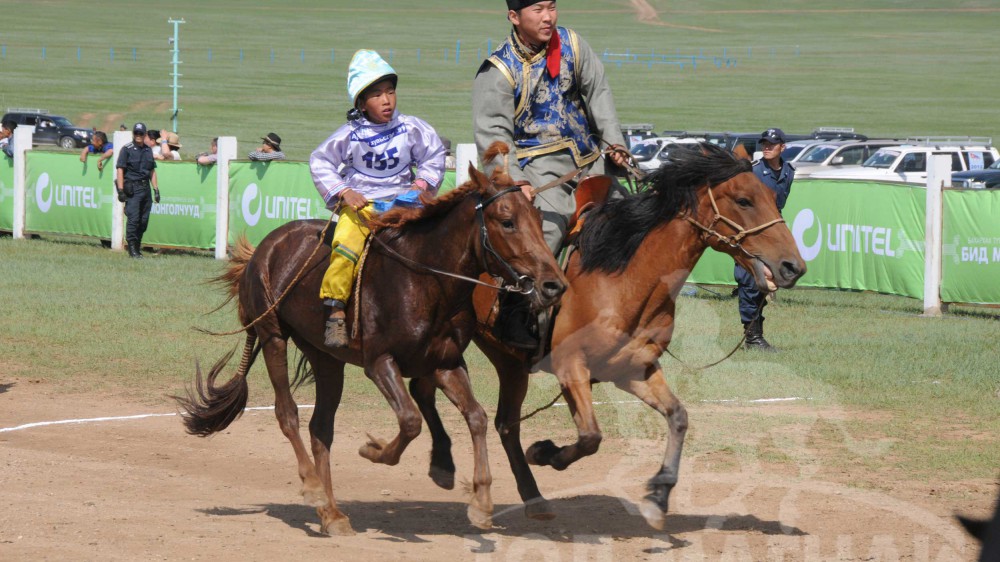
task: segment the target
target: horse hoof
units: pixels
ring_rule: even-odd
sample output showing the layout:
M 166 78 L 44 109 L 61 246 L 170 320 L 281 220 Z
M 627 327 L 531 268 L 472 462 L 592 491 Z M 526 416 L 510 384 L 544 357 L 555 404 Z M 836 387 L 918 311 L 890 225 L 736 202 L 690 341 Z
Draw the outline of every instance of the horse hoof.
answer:
M 454 489 L 455 485 L 454 471 L 449 471 L 445 469 L 432 465 L 428 474 L 434 483 L 445 490 L 450 490 Z
M 524 511 L 527 518 L 540 521 L 547 521 L 555 518 L 555 514 L 552 510 L 548 501 L 543 499 L 531 501 L 525 504 Z
M 537 441 L 529 447 L 525 452 L 526 459 L 529 464 L 538 465 L 550 465 L 553 457 L 559 452 L 560 448 L 554 444 L 551 440 Z
M 471 524 L 476 527 L 482 530 L 488 530 L 492 529 L 492 515 L 475 506 L 470 504 L 467 510 L 467 515 Z
M 332 536 L 354 536 L 356 533 L 351 526 L 349 519 L 345 516 L 323 524 L 321 528 L 322 533 Z
M 663 531 L 665 524 L 665 514 L 656 503 L 648 499 L 644 499 L 640 505 L 640 512 L 648 524 L 653 528 L 659 531 Z
M 387 443 L 383 440 L 368 435 L 369 442 L 359 448 L 359 455 L 375 463 L 383 462 L 381 461 L 382 455 Z

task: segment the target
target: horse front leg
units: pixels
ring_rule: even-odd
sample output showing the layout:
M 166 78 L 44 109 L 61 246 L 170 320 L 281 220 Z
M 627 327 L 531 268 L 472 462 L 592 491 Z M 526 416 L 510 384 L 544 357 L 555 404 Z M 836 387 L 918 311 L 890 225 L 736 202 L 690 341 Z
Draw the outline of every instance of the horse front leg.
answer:
M 435 396 L 437 388 L 434 381 L 424 377 L 411 379 L 409 386 L 410 395 L 415 401 L 431 433 L 432 441 L 431 461 L 428 475 L 439 487 L 449 490 L 454 489 L 454 481 L 455 467 L 451 451 L 451 441 L 436 409 Z
M 368 435 L 369 441 L 359 449 L 359 455 L 373 462 L 390 465 L 396 465 L 409 443 L 419 435 L 422 423 L 420 414 L 412 399 L 408 395 L 398 366 L 393 358 L 387 354 L 379 357 L 365 370 L 366 374 L 377 386 L 397 416 L 399 427 L 399 434 L 389 443 Z
M 471 523 L 481 529 L 491 529 L 492 525 L 493 504 L 490 491 L 492 478 L 489 467 L 486 434 L 488 419 L 484 410 L 474 397 L 467 371 L 464 365 L 454 369 L 436 370 L 435 381 L 452 403 L 459 409 L 466 421 L 472 437 L 474 456 L 474 471 L 472 496 L 467 513 Z
M 555 369 L 561 385 L 564 398 L 577 426 L 578 432 L 578 440 L 575 444 L 559 447 L 550 440 L 535 442 L 526 453 L 528 463 L 551 466 L 557 470 L 563 470 L 581 458 L 597 453 L 602 437 L 594 412 L 589 370 L 580 359 L 571 359 L 568 365 L 558 365 Z
M 500 376 L 499 400 L 495 420 L 495 427 L 500 436 L 511 469 L 516 481 L 519 494 L 525 505 L 525 515 L 531 519 L 548 520 L 555 517 L 550 505 L 539 491 L 521 444 L 520 433 L 520 420 L 523 404 L 529 384 L 528 370 L 522 362 L 508 364 L 494 363 Z
M 667 422 L 669 431 L 666 450 L 661 468 L 655 476 L 647 482 L 647 493 L 639 509 L 649 525 L 658 530 L 662 530 L 665 522 L 670 493 L 678 481 L 679 468 L 683 444 L 688 426 L 688 416 L 685 408 L 672 392 L 667 384 L 660 368 L 656 365 L 648 368 L 646 380 L 615 381 L 616 386 L 634 395 L 663 415 Z

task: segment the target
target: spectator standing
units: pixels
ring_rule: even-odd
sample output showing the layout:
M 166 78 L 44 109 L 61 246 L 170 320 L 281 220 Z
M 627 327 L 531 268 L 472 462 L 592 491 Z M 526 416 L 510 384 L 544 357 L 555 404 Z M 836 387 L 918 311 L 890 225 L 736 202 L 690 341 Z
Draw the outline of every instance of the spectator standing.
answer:
M 215 164 L 217 162 L 218 142 L 218 136 L 212 139 L 210 147 L 210 151 L 199 153 L 196 157 L 196 163 L 199 165 L 203 165 L 207 166 Z
M 394 69 L 374 50 L 358 50 L 352 59 L 348 69 L 347 90 L 354 107 L 347 113 L 348 122 L 339 128 L 310 155 L 310 169 L 316 187 L 329 209 L 339 209 L 339 216 L 333 238 L 330 264 L 323 278 L 319 297 L 331 308 L 325 327 L 324 342 L 327 347 L 340 348 L 348 344 L 345 320 L 345 312 L 359 257 L 370 232 L 364 223 L 375 214 L 376 202 L 388 202 L 400 195 L 414 190 L 435 193 L 442 180 L 444 172 L 444 148 L 434 128 L 422 119 L 396 112 L 396 88 L 398 77 Z
M 17 125 L 13 120 L 3 121 L 0 125 L 0 150 L 8 157 L 13 158 L 13 132 Z
M 449 170 L 454 170 L 456 167 L 456 158 L 452 149 L 452 145 L 451 140 L 445 137 L 439 137 L 445 149 L 445 168 Z
M 96 131 L 92 137 L 92 142 L 85 147 L 81 152 L 80 161 L 86 163 L 87 159 L 90 154 L 99 154 L 100 156 L 97 165 L 99 171 L 103 170 L 105 161 L 113 158 L 113 144 L 108 141 L 106 134 L 102 131 Z
M 607 174 L 600 142 L 616 149 L 610 157 L 620 167 L 625 161 L 624 141 L 611 92 L 599 58 L 584 40 L 571 30 L 557 26 L 557 9 L 555 0 L 506 0 L 508 20 L 513 26 L 506 40 L 482 63 L 474 80 L 472 98 L 475 141 L 481 155 L 493 141 L 502 141 L 515 148 L 516 160 L 511 162 L 509 174 L 529 198 L 532 186 L 541 186 L 574 170 L 582 170 L 583 176 Z M 561 252 L 569 221 L 575 211 L 574 184 L 565 184 L 548 190 L 534 198 L 534 204 L 541 210 L 544 239 L 554 254 Z M 536 321 L 524 296 L 511 293 L 502 298 L 494 332 L 497 337 L 512 346 L 524 349 L 536 349 L 539 340 L 533 332 Z M 615 197 L 620 197 L 620 186 L 616 186 Z
M 271 131 L 267 136 L 261 138 L 262 144 L 257 150 L 248 153 L 248 159 L 255 161 L 261 161 L 284 160 L 287 156 L 280 150 L 281 137 Z
M 748 350 L 777 351 L 764 337 L 763 323 L 764 319 L 763 310 L 767 303 L 766 298 L 768 292 L 759 290 L 752 274 L 737 264 L 734 271 L 734 276 L 737 283 L 738 308 L 745 335 L 744 348 Z M 777 207 L 781 212 L 789 195 L 794 175 L 794 168 L 782 159 L 781 154 L 785 146 L 785 137 L 783 131 L 777 128 L 770 128 L 762 133 L 760 141 L 763 152 L 762 158 L 753 163 L 753 173 L 769 188 L 775 192 Z
M 152 148 L 147 145 L 147 129 L 143 123 L 136 123 L 133 128 L 133 142 L 126 145 L 120 150 L 116 166 L 118 199 L 125 203 L 126 227 L 126 240 L 130 258 L 141 259 L 141 239 L 147 227 L 152 203 L 161 201 L 156 173 L 156 163 L 152 153 Z M 150 187 L 153 191 L 151 198 Z

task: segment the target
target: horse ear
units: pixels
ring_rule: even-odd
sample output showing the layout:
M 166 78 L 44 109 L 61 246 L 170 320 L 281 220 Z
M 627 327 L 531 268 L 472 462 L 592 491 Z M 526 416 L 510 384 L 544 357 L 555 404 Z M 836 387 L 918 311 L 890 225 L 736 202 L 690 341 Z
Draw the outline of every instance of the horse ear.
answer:
M 490 185 L 491 183 L 488 177 L 481 172 L 470 162 L 468 170 L 471 183 L 472 182 L 480 189 Z
M 746 149 L 742 144 L 737 144 L 732 152 L 737 159 L 752 160 Z

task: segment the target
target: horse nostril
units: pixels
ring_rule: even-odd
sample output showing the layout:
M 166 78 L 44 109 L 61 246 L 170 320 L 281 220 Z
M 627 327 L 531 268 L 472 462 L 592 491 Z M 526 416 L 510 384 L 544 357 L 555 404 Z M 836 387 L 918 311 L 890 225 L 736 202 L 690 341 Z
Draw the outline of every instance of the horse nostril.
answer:
M 791 279 L 795 279 L 802 275 L 804 269 L 796 263 L 791 261 L 782 261 L 780 268 L 781 274 L 786 278 Z
M 549 298 L 555 298 L 559 296 L 564 292 L 566 288 L 564 284 L 558 281 L 545 281 L 542 285 L 542 291 L 545 296 Z

